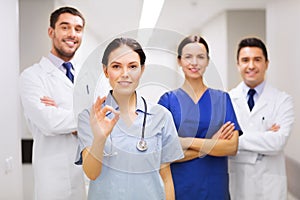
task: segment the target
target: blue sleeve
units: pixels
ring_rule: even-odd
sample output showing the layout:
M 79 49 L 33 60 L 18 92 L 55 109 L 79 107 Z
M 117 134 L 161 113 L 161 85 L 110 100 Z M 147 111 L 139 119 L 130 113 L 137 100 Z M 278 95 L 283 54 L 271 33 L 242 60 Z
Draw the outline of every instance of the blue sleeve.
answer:
M 226 113 L 225 122 L 229 121 L 233 122 L 235 126 L 235 130 L 238 130 L 239 131 L 239 135 L 242 135 L 243 133 L 239 125 L 234 109 L 232 104 L 231 99 L 228 93 L 226 93 Z
M 92 145 L 93 137 L 93 136 L 90 125 L 90 113 L 88 109 L 85 110 L 79 114 L 78 119 L 78 137 L 79 145 L 76 157 L 76 161 L 75 164 L 80 165 L 82 164 L 82 151 L 87 147 Z
M 158 104 L 159 104 L 163 106 L 169 110 L 170 110 L 169 96 L 168 92 L 167 92 L 163 94 L 160 98 L 158 102 Z

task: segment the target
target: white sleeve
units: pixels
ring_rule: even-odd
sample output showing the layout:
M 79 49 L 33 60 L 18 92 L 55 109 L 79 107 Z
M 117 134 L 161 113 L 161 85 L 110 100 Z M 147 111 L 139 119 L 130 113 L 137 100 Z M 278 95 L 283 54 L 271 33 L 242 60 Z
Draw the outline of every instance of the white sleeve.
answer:
M 54 136 L 60 134 L 69 134 L 73 131 L 75 131 L 77 126 L 74 115 L 73 109 L 66 109 L 61 107 L 47 106 L 40 102 L 40 97 L 47 96 L 51 97 L 49 93 L 43 84 L 42 78 L 38 75 L 29 70 L 22 73 L 20 77 L 20 91 L 21 101 L 23 106 L 25 118 L 32 124 L 40 130 L 44 134 L 48 136 Z
M 274 155 L 282 151 L 284 148 L 288 138 L 291 132 L 294 119 L 294 114 L 293 101 L 291 96 L 285 94 L 277 101 L 275 106 L 276 110 L 273 110 L 274 120 L 271 124 L 277 124 L 281 127 L 277 132 L 269 131 L 261 132 L 263 131 L 249 131 L 245 130 L 243 135 L 239 139 L 239 150 L 246 150 L 268 155 Z

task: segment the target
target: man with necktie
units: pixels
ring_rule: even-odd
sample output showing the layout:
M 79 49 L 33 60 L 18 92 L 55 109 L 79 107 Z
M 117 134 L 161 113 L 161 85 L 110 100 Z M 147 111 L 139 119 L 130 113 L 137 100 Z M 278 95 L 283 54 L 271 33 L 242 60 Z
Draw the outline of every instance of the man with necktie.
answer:
M 288 94 L 273 87 L 266 81 L 265 76 L 269 63 L 267 50 L 263 41 L 258 38 L 246 38 L 239 42 L 237 53 L 237 67 L 243 80 L 238 86 L 229 92 L 240 125 L 243 132 L 239 139 L 239 145 L 237 155 L 230 158 L 230 186 L 231 198 L 234 200 L 261 200 L 265 199 L 280 200 L 287 199 L 287 185 L 284 155 L 283 151 L 288 138 L 291 132 L 294 119 L 294 111 L 292 99 Z
M 20 94 L 26 121 L 34 139 L 33 148 L 34 193 L 35 200 L 82 200 L 86 198 L 84 179 L 82 169 L 74 164 L 76 154 L 78 145 L 77 136 L 77 125 L 73 110 L 73 96 L 74 80 L 76 80 L 76 69 L 73 60 L 75 53 L 80 46 L 82 38 L 85 22 L 83 15 L 76 9 L 71 7 L 61 7 L 53 12 L 50 17 L 50 26 L 48 29 L 48 35 L 52 42 L 52 47 L 47 57 L 43 57 L 39 62 L 24 70 L 20 76 Z

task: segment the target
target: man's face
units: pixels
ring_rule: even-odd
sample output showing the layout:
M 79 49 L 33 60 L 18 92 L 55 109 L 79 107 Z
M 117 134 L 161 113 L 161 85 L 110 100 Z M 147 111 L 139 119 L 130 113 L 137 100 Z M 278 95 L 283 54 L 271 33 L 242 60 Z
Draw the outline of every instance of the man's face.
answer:
M 76 51 L 79 47 L 81 44 L 83 32 L 83 20 L 78 16 L 73 15 L 69 13 L 64 13 L 59 16 L 59 17 L 54 29 L 51 26 L 48 30 L 48 34 L 49 36 L 52 40 L 52 49 L 51 51 L 52 53 L 65 61 L 69 61 L 74 55 Z
M 268 67 L 269 62 L 268 62 L 263 54 L 263 52 L 260 48 L 256 47 L 245 47 L 240 50 L 239 55 L 237 66 L 245 84 L 251 88 L 253 88 L 263 82 L 265 78 L 265 74 Z

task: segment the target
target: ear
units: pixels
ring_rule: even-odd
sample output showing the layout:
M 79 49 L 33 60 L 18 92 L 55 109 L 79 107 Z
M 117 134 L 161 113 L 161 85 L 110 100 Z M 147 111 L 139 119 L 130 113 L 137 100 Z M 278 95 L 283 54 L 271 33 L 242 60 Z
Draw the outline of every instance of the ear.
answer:
M 103 71 L 106 77 L 107 78 L 108 78 L 108 74 L 107 69 L 108 67 L 105 65 L 103 65 Z
M 48 30 L 48 36 L 51 38 L 55 37 L 54 36 L 54 29 L 51 27 L 49 27 Z
M 239 73 L 240 71 L 241 73 L 241 68 L 239 64 L 239 61 L 236 62 L 236 67 Z
M 266 61 L 266 70 L 267 70 L 269 65 L 269 61 Z
M 145 69 L 145 65 L 142 65 L 141 68 L 141 74 L 143 74 Z
M 180 58 L 177 58 L 177 64 L 181 67 L 182 66 L 182 62 Z

